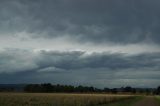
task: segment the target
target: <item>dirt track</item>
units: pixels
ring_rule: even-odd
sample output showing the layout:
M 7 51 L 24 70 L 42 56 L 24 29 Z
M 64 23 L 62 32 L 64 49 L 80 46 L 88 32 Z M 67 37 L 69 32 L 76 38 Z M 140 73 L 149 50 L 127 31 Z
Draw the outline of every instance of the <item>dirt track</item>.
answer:
M 142 100 L 138 102 L 134 105 L 132 106 L 159 106 L 157 102 L 154 97 L 147 97 Z

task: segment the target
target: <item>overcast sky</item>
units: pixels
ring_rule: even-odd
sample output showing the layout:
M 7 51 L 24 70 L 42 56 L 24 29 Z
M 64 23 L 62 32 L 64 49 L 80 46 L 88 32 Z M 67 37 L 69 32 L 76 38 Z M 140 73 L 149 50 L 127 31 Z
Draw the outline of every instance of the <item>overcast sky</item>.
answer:
M 160 83 L 160 7 L 160 0 L 0 0 L 0 83 L 42 83 L 49 82 L 54 84 L 61 83 L 59 84 L 84 85 L 99 87 L 116 87 L 127 86 L 127 85 L 135 87 L 157 87 Z

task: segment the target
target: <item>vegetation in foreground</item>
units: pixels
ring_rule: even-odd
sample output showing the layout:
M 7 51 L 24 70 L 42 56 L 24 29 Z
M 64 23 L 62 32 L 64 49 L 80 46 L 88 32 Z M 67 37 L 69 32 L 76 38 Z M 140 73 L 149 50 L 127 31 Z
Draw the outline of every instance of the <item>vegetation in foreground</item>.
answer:
M 121 106 L 125 103 L 130 104 L 128 103 L 132 103 L 132 101 L 135 101 L 137 97 L 133 96 L 119 95 L 114 95 L 96 94 L 66 94 L 42 93 L 1 93 L 0 96 L 0 106 Z M 116 105 L 118 104 L 116 103 L 121 104 L 122 105 Z M 125 106 L 124 104 L 123 106 Z
M 135 97 L 129 98 L 122 100 L 111 103 L 100 105 L 98 106 L 133 106 L 136 102 L 141 100 L 143 97 L 141 96 L 137 96 Z
M 156 98 L 160 106 L 160 96 L 156 96 Z

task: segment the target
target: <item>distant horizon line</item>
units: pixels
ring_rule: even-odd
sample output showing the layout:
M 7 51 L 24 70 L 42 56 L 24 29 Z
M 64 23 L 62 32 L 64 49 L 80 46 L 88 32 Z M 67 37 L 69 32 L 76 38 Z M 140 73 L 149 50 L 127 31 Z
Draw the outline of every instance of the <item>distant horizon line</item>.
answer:
M 108 87 L 110 86 L 106 87 L 108 86 L 104 87 L 98 87 L 90 85 L 87 86 L 82 84 L 77 85 L 71 84 L 60 84 L 56 83 L 58 84 L 48 83 L 0 83 L 0 85 L 23 85 L 36 84 L 45 84 L 58 85 L 64 85 L 78 87 L 79 86 L 88 87 L 92 87 L 100 89 L 109 88 L 113 89 L 114 88 L 123 88 L 127 87 L 136 88 L 140 89 L 138 88 L 143 89 L 147 89 L 145 88 L 150 89 L 155 89 L 159 87 L 160 85 L 156 87 L 135 87 L 130 85 L 115 87 Z

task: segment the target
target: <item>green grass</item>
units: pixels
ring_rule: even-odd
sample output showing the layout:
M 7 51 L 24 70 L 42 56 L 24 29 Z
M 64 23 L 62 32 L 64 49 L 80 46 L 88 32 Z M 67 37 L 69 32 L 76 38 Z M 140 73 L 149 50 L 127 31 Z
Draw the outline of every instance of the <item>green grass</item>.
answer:
M 158 102 L 160 106 L 160 96 L 156 96 L 156 99 Z
M 102 105 L 98 105 L 101 106 L 131 106 L 135 103 L 143 98 L 144 97 L 137 96 L 136 97 L 132 97 L 127 99 L 120 100 L 115 102 Z

